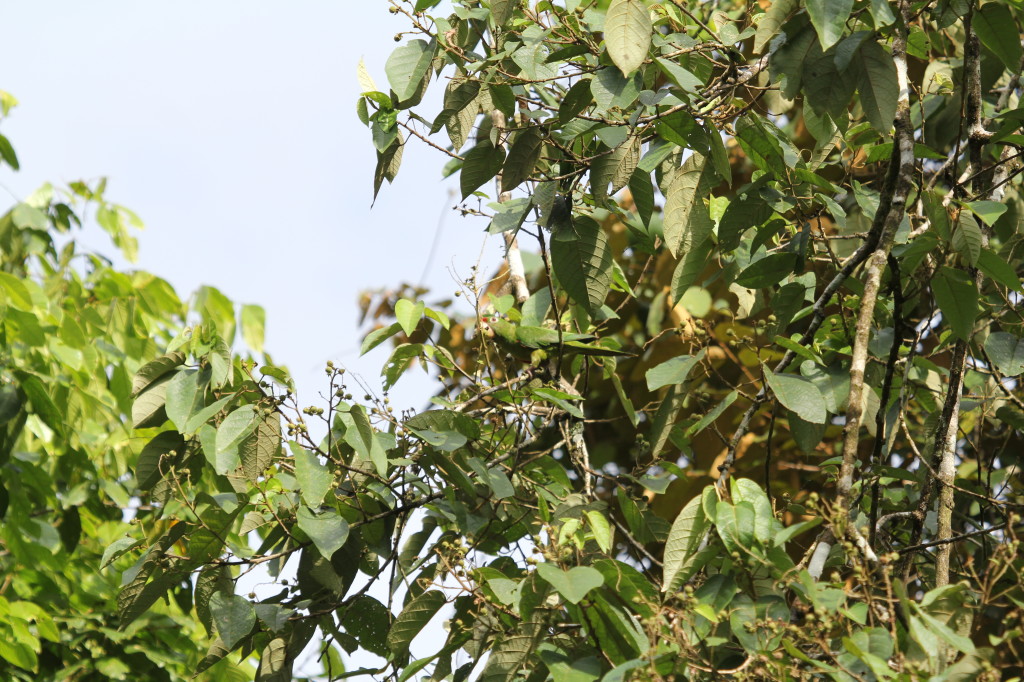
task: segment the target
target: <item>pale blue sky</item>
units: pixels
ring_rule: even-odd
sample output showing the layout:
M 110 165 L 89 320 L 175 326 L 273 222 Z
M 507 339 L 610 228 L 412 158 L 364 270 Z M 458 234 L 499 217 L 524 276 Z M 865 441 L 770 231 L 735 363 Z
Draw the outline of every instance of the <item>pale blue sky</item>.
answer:
M 422 145 L 408 145 L 396 184 L 384 187 L 375 207 L 370 211 L 374 154 L 368 133 L 355 116 L 356 64 L 362 56 L 379 85 L 386 83 L 382 68 L 406 19 L 390 14 L 385 0 L 210 1 L 142 2 L 135 0 L 5 0 L 0 9 L 5 58 L 0 63 L 0 88 L 13 93 L 22 103 L 1 126 L 23 161 L 20 174 L 0 168 L 0 183 L 21 198 L 44 181 L 62 182 L 108 176 L 108 198 L 135 210 L 145 221 L 138 266 L 168 279 L 185 296 L 202 283 L 214 285 L 237 302 L 261 303 L 268 310 L 267 349 L 296 375 L 304 402 L 313 403 L 327 359 L 343 362 L 376 383 L 385 351 L 359 361 L 355 298 L 360 289 L 419 280 L 442 210 L 454 203 L 439 175 L 446 158 Z M 427 283 L 441 293 L 455 290 L 448 268 L 453 262 L 464 275 L 477 259 L 483 241 L 482 226 L 448 215 Z M 428 383 L 409 376 L 392 395 L 399 405 L 422 407 Z M 112 249 L 99 233 L 89 233 L 85 242 L 109 255 Z M 494 239 L 488 249 L 490 267 L 501 254 Z

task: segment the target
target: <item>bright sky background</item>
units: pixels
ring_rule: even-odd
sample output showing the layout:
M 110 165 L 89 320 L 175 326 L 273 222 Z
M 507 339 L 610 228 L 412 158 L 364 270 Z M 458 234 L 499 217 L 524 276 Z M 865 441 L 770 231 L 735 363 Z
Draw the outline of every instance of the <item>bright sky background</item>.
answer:
M 22 171 L 0 168 L 0 208 L 43 184 L 109 177 L 107 199 L 130 207 L 144 219 L 138 267 L 168 279 L 184 297 L 202 283 L 216 286 L 237 303 L 260 303 L 267 311 L 267 350 L 295 374 L 303 404 L 315 404 L 327 359 L 343 363 L 376 386 L 386 347 L 359 360 L 356 299 L 359 290 L 419 281 L 442 216 L 441 240 L 424 282 L 441 295 L 455 291 L 450 267 L 465 276 L 481 254 L 484 227 L 444 211 L 455 202 L 439 175 L 446 158 L 422 145 L 408 145 L 396 184 L 385 187 L 370 211 L 375 156 L 368 131 L 355 116 L 356 66 L 361 56 L 380 87 L 386 85 L 383 69 L 396 32 L 407 28 L 403 17 L 389 14 L 385 0 L 244 0 L 145 2 L 134 0 L 5 0 L 0 7 L 5 57 L 0 62 L 0 87 L 21 100 L 1 129 L 18 151 Z M 430 386 L 420 373 L 404 378 L 391 395 L 395 407 L 424 407 Z M 113 256 L 113 248 L 98 229 L 79 239 L 95 250 Z M 487 244 L 483 273 L 496 266 L 501 250 L 495 238 Z M 429 114 L 439 111 L 439 87 L 435 87 Z
M 141 233 L 139 267 L 168 279 L 184 297 L 202 283 L 216 286 L 237 303 L 260 303 L 267 311 L 267 350 L 295 374 L 304 404 L 316 403 L 326 360 L 340 361 L 378 385 L 386 347 L 360 361 L 356 300 L 359 290 L 419 281 L 442 217 L 441 240 L 424 282 L 440 295 L 453 293 L 452 265 L 464 276 L 480 256 L 484 227 L 445 210 L 455 203 L 439 173 L 447 158 L 421 144 L 408 144 L 396 184 L 383 187 L 374 209 L 370 210 L 375 156 L 368 130 L 356 118 L 356 65 L 362 56 L 379 87 L 387 89 L 383 66 L 407 20 L 389 13 L 386 0 L 299 0 L 287 3 L 251 0 L 184 1 L 161 3 L 120 0 L 5 0 L 0 8 L 6 57 L 0 63 L 0 85 L 22 103 L 1 126 L 20 156 L 22 171 L 0 168 L 0 185 L 22 198 L 42 183 L 109 177 L 107 198 L 137 211 L 147 225 Z M 423 407 L 429 386 L 422 372 L 404 377 L 391 397 L 397 407 Z M 95 229 L 81 240 L 109 256 L 114 251 L 103 233 Z M 496 238 L 489 241 L 485 272 L 501 257 Z M 440 109 L 439 87 L 434 87 L 430 116 Z M 8 192 L 0 192 L 0 207 L 12 200 Z

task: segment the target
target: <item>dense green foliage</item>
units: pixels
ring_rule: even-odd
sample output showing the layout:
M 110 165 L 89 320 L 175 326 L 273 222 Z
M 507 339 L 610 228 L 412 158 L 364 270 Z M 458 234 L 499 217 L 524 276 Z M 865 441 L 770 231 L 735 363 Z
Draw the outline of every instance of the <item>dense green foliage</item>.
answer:
M 132 215 L 104 201 L 102 187 L 73 186 L 65 199 L 46 189 L 3 217 L 2 480 L 4 484 L 0 672 L 25 679 L 107 676 L 291 679 L 297 655 L 313 641 L 328 678 L 368 674 L 383 679 L 579 680 L 718 679 L 1008 679 L 1021 674 L 1021 454 L 1024 429 L 1021 197 L 1021 8 L 1013 2 L 841 0 L 718 2 L 455 0 L 449 13 L 438 0 L 394 1 L 390 9 L 409 21 L 378 87 L 361 67 L 358 111 L 378 152 L 374 194 L 400 171 L 403 145 L 423 140 L 448 159 L 446 174 L 459 176 L 463 214 L 482 215 L 506 245 L 506 261 L 493 278 L 473 269 L 460 289 L 475 314 L 457 315 L 452 300 L 409 287 L 367 296 L 364 351 L 391 342 L 380 398 L 354 387 L 342 367 L 326 366 L 324 404 L 298 405 L 285 369 L 231 352 L 238 325 L 234 304 L 207 288 L 186 308 L 165 283 L 148 275 L 119 273 L 52 240 L 75 221 L 71 199 L 98 202 L 97 219 L 125 249 Z M 397 415 L 386 392 L 419 364 L 440 379 L 430 410 Z M 256 569 L 279 587 L 271 598 L 239 594 L 235 582 Z M 250 348 L 261 352 L 262 313 L 243 306 L 239 325 Z M 443 111 L 424 111 L 424 93 L 444 88 Z M 17 165 L 9 144 L 0 137 L 3 161 Z

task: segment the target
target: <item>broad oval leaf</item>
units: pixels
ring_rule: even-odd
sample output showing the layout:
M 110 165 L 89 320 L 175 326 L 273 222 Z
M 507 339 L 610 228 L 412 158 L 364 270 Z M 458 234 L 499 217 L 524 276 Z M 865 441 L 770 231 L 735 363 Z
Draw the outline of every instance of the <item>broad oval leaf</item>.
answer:
M 783 406 L 796 413 L 804 420 L 816 424 L 821 424 L 825 423 L 828 413 L 825 406 L 825 402 L 820 390 L 812 381 L 801 376 L 790 374 L 775 374 L 767 367 L 763 367 L 765 375 L 769 387 Z
M 596 569 L 589 566 L 576 566 L 566 572 L 552 563 L 542 563 L 537 566 L 537 574 L 551 585 L 567 601 L 573 604 L 577 604 L 592 590 L 604 584 L 604 576 Z
M 596 221 L 587 216 L 577 216 L 574 220 L 552 231 L 550 251 L 554 274 L 561 286 L 575 302 L 593 311 L 601 307 L 609 291 L 612 279 L 612 257 L 604 231 Z
M 252 629 L 256 623 L 256 614 L 252 603 L 247 599 L 241 596 L 218 592 L 211 597 L 209 604 L 210 612 L 218 633 L 226 649 L 230 652 Z
M 688 566 L 697 554 L 708 528 L 709 523 L 702 506 L 702 495 L 697 495 L 686 504 L 673 522 L 665 547 L 664 554 L 662 590 L 669 593 L 678 589 L 679 578 L 683 577 Z
M 385 66 L 385 71 L 390 85 L 400 104 L 412 100 L 421 87 L 422 83 L 429 73 L 434 51 L 432 45 L 423 39 L 415 39 L 397 48 L 389 57 Z
M 442 590 L 427 590 L 407 604 L 390 628 L 387 638 L 387 645 L 394 656 L 401 657 L 406 654 L 412 641 L 416 636 L 438 611 L 448 602 Z
M 985 342 L 985 350 L 990 360 L 1003 375 L 1010 377 L 1014 377 L 1024 373 L 1024 340 L 1009 332 L 994 332 L 989 335 Z
M 650 47 L 653 28 L 649 12 L 643 0 L 612 0 L 605 17 L 604 35 L 608 53 L 615 65 L 627 76 L 640 67 L 643 63 Z
M 298 509 L 296 516 L 298 526 L 313 542 L 322 556 L 328 559 L 345 544 L 349 535 L 349 523 L 333 509 L 327 509 L 317 514 L 307 507 L 303 506 Z

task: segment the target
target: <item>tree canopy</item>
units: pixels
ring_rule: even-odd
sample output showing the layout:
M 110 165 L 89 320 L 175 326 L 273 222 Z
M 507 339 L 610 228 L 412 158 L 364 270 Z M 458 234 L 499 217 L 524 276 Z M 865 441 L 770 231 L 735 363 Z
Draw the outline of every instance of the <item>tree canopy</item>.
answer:
M 622 0 L 395 0 L 388 6 L 407 21 L 378 86 L 360 64 L 357 111 L 377 151 L 373 196 L 385 202 L 408 143 L 430 145 L 462 191 L 457 211 L 478 218 L 506 245 L 504 263 L 466 272 L 455 297 L 404 285 L 366 293 L 364 350 L 391 345 L 376 392 L 328 362 L 321 402 L 299 403 L 290 375 L 263 352 L 263 312 L 206 287 L 185 302 L 159 277 L 116 269 L 66 239 L 88 204 L 117 247 L 131 254 L 133 213 L 106 200 L 104 183 L 40 189 L 0 218 L 0 439 L 0 672 L 13 679 L 294 679 L 299 653 L 311 646 L 325 678 L 577 681 L 708 679 L 997 679 L 1022 675 L 1021 451 L 1024 430 L 1021 197 L 1021 5 L 1012 1 L 766 0 L 758 3 Z M 387 393 L 419 365 L 438 380 L 427 410 L 397 413 Z M 238 580 L 265 571 L 273 596 L 239 593 Z M 423 104 L 430 88 L 444 89 L 440 113 Z M 13 146 L 0 136 L 0 159 L 17 169 Z

